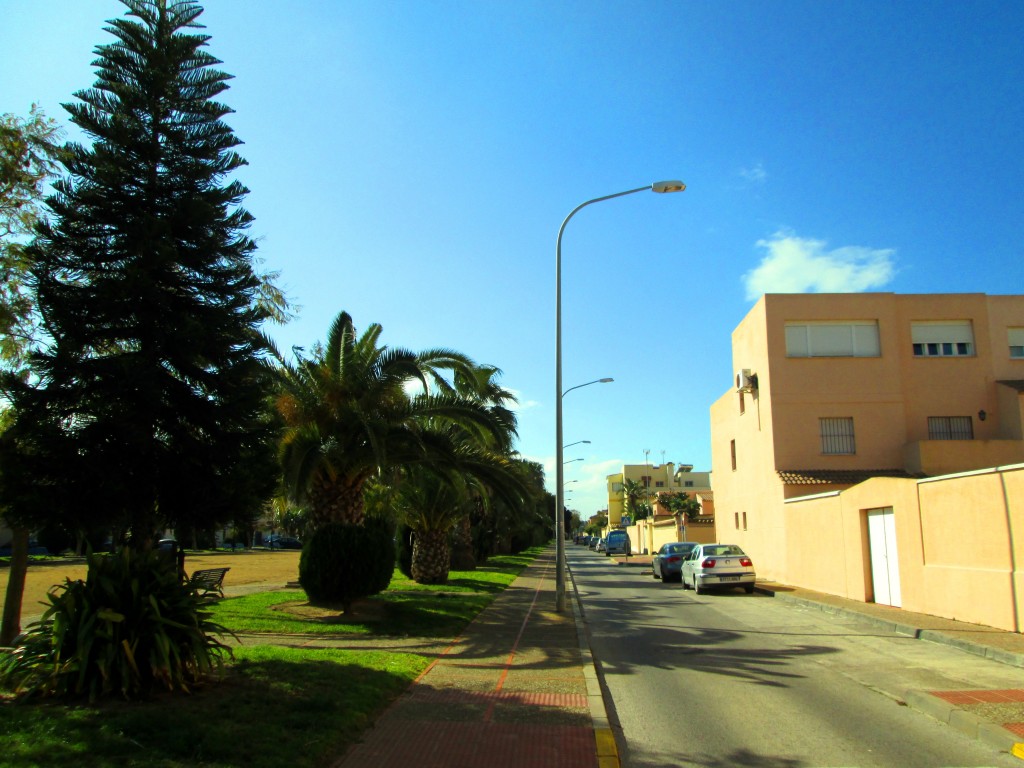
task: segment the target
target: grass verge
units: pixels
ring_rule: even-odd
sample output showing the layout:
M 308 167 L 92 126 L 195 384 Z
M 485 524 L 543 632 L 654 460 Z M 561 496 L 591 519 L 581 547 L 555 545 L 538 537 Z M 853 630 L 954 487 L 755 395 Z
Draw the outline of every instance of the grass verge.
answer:
M 0 707 L 0 731 L 5 735 L 0 765 L 6 768 L 32 768 L 59 765 L 87 768 L 175 768 L 200 765 L 206 768 L 304 768 L 325 765 L 338 756 L 429 663 L 429 658 L 411 654 L 255 646 L 235 649 L 235 661 L 226 669 L 223 680 L 189 696 L 163 696 L 144 703 L 106 703 L 101 706 L 3 703 Z
M 57 765 L 87 768 L 278 768 L 310 768 L 327 765 L 339 757 L 398 695 L 429 665 L 429 657 L 403 652 L 297 648 L 269 645 L 247 645 L 235 649 L 221 679 L 190 695 L 158 696 L 143 703 L 106 702 L 98 706 L 39 703 L 18 704 L 0 698 L 0 768 L 40 768 Z M 272 592 L 219 601 L 214 619 L 234 631 L 303 634 L 454 636 L 537 556 L 539 548 L 514 556 L 495 557 L 473 572 L 452 572 L 448 585 L 420 586 L 398 574 L 387 591 L 361 606 L 354 618 L 334 621 L 280 610 L 281 603 L 306 601 L 302 591 Z
M 260 593 L 223 600 L 214 605 L 212 620 L 235 633 L 442 637 L 453 637 L 510 584 L 540 550 L 532 549 L 518 555 L 492 557 L 484 566 L 472 571 L 451 571 L 448 583 L 441 585 L 421 585 L 407 578 L 396 569 L 390 585 L 384 593 L 355 602 L 351 614 L 342 616 L 340 606 L 310 606 L 302 590 L 288 590 Z

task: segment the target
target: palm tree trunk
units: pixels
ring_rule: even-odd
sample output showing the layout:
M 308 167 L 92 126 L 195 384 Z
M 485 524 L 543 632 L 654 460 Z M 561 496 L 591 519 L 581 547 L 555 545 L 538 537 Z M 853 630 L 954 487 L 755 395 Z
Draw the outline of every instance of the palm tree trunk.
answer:
M 476 569 L 476 560 L 474 556 L 470 515 L 468 511 L 460 518 L 455 527 L 451 558 L 451 569 L 463 571 Z
M 321 477 L 314 481 L 310 494 L 311 510 L 311 522 L 314 529 L 319 528 L 328 523 L 335 522 L 360 526 L 364 520 L 363 481 L 361 480 L 354 484 L 348 484 L 342 479 L 332 481 Z
M 412 563 L 412 576 L 417 583 L 426 584 L 443 584 L 447 582 L 450 565 L 447 531 L 430 531 L 426 532 L 418 531 L 414 539 Z
M 9 570 L 9 575 L 0 630 L 0 646 L 11 646 L 21 631 L 20 620 L 28 561 L 29 529 L 22 527 L 13 527 L 12 549 Z

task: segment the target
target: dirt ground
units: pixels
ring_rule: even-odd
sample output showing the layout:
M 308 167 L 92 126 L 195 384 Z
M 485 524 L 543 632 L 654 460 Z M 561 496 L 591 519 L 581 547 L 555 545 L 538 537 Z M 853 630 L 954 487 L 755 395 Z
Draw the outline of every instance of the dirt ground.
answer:
M 298 579 L 299 550 L 257 550 L 245 551 L 239 550 L 234 552 L 208 552 L 186 555 L 185 568 L 187 573 L 205 568 L 230 567 L 224 582 L 225 591 L 229 594 L 234 587 L 261 585 L 272 587 L 283 586 Z M 85 579 L 86 567 L 84 558 L 67 558 L 30 564 L 27 575 L 22 607 L 22 623 L 41 614 L 44 609 L 39 604 L 44 601 L 48 591 L 55 585 L 64 583 L 65 579 Z M 8 567 L 0 567 L 0 607 L 5 599 L 9 573 Z

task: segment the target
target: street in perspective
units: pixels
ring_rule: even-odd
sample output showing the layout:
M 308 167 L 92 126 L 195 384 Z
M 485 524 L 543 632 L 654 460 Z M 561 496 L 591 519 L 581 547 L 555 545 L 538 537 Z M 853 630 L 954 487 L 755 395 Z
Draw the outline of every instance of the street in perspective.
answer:
M 775 768 L 899 766 L 929 768 L 1021 765 L 1017 758 L 907 705 L 906 692 L 1024 688 L 1024 669 L 792 602 L 738 588 L 697 594 L 677 583 L 654 580 L 647 557 L 625 562 L 570 543 L 565 554 L 585 620 L 593 658 L 603 685 L 608 718 L 615 733 L 621 765 L 636 768 L 671 766 L 756 766 Z

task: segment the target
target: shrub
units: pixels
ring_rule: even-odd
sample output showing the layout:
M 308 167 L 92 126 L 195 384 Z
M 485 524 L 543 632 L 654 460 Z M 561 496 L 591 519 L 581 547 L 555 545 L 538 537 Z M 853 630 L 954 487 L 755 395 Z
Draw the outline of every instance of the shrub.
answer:
M 179 579 L 173 566 L 156 552 L 138 552 L 126 548 L 116 554 L 89 554 L 86 580 L 67 581 L 48 595 L 49 605 L 41 620 L 32 624 L 14 649 L 0 657 L 0 682 L 20 696 L 88 696 L 91 701 L 114 692 L 130 700 L 144 696 L 156 687 L 186 692 L 222 661 L 229 648 L 213 636 L 227 631 L 210 621 L 205 598 Z
M 376 594 L 387 588 L 394 571 L 395 559 L 392 527 L 384 520 L 367 518 L 362 526 L 330 523 L 317 530 L 304 546 L 299 562 L 299 580 L 311 603 L 340 603 L 347 614 L 354 600 Z

